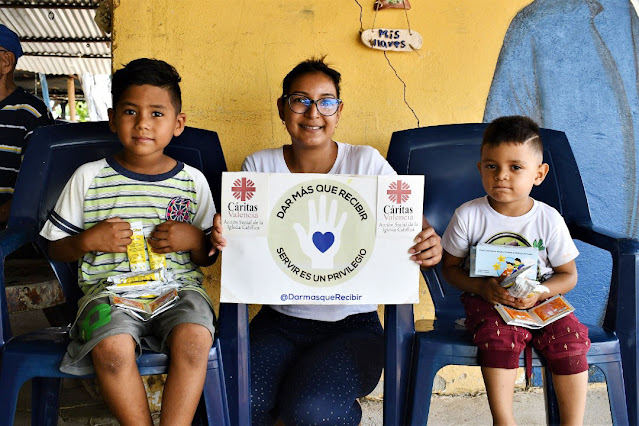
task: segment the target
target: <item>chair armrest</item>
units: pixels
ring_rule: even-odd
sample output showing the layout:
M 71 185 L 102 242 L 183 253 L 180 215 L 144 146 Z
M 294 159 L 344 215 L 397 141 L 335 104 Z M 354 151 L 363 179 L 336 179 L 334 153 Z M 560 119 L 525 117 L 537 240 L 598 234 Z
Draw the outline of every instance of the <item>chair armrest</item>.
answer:
M 612 259 L 612 269 L 610 289 L 606 311 L 603 323 L 604 328 L 616 331 L 622 341 L 628 341 L 636 339 L 636 333 L 639 328 L 639 319 L 637 309 L 637 303 L 639 299 L 638 287 L 639 281 L 639 240 L 622 235 L 600 228 L 594 228 L 592 224 L 582 225 L 570 224 L 569 228 L 573 237 L 611 253 Z
M 226 303 L 221 303 L 219 310 L 218 336 L 221 340 L 225 341 L 225 340 L 233 342 L 235 344 L 242 344 L 245 340 L 248 344 L 248 306 L 244 304 Z
M 631 238 L 616 232 L 593 226 L 592 224 L 568 224 L 572 237 L 607 251 L 614 255 L 616 253 L 623 255 L 639 255 L 639 240 Z
M 18 226 L 12 226 L 0 232 L 0 262 L 4 263 L 4 258 L 26 244 L 34 242 L 35 234 L 31 227 L 16 225 Z
M 222 355 L 222 362 L 224 373 L 231 424 L 244 425 L 251 425 L 250 411 L 245 408 L 250 406 L 250 362 L 248 305 L 244 304 L 221 303 L 219 311 L 218 333 Z
M 385 305 L 384 316 L 385 345 L 384 386 L 384 424 L 405 424 L 404 413 L 408 397 L 407 393 L 412 354 L 413 343 L 415 334 L 413 308 L 412 304 L 402 305 Z

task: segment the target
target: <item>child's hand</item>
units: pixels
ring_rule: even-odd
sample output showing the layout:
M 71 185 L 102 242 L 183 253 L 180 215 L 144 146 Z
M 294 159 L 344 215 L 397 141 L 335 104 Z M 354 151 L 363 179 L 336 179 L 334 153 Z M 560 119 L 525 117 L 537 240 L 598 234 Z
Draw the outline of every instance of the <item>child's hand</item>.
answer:
M 516 299 L 510 295 L 510 293 L 500 285 L 497 279 L 493 277 L 488 277 L 480 287 L 480 296 L 489 303 L 493 305 L 496 304 L 502 304 L 515 307 Z
M 213 247 L 211 249 L 208 256 L 211 256 L 215 253 L 216 249 L 221 251 L 226 245 L 226 241 L 222 234 L 223 229 L 221 223 L 221 215 L 217 212 L 214 217 L 212 231 L 210 235 L 210 239 Z
M 130 223 L 119 218 L 115 217 L 103 221 L 86 230 L 82 235 L 84 252 L 98 251 L 112 253 L 126 253 L 128 245 L 132 242 L 131 238 L 132 234 Z
M 533 307 L 539 300 L 541 295 L 537 293 L 530 296 L 531 297 L 521 298 L 515 298 L 515 302 L 511 305 L 514 307 L 518 309 L 527 309 Z
M 157 225 L 148 238 L 148 243 L 156 253 L 162 254 L 174 252 L 202 250 L 204 243 L 204 236 L 202 230 L 188 223 L 175 221 L 171 220 Z
M 415 239 L 416 244 L 409 249 L 409 253 L 412 255 L 410 259 L 414 261 L 423 268 L 432 267 L 439 263 L 442 257 L 442 252 L 441 239 L 432 227 L 428 225 L 419 233 Z

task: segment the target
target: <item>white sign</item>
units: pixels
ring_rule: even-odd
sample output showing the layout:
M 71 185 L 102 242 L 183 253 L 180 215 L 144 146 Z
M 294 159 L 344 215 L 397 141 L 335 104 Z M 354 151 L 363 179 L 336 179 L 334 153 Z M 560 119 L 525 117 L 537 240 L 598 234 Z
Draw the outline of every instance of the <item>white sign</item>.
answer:
M 222 254 L 221 302 L 269 304 L 394 304 L 419 303 L 419 266 L 411 261 L 408 251 L 422 228 L 424 176 L 364 176 L 309 174 L 228 173 L 223 173 L 221 219 L 227 244 Z
M 422 36 L 414 30 L 404 29 L 392 29 L 380 28 L 378 29 L 370 29 L 366 30 L 361 33 L 361 41 L 367 46 L 374 49 L 390 51 L 404 51 L 408 52 L 422 48 Z

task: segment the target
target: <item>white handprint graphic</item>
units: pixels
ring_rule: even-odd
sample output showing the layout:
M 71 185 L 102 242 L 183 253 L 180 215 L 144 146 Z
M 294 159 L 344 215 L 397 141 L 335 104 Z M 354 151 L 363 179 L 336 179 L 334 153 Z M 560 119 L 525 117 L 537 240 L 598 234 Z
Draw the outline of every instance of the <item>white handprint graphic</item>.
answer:
M 308 204 L 309 220 L 309 229 L 305 230 L 301 224 L 295 223 L 293 226 L 297 234 L 301 248 L 304 254 L 311 259 L 312 267 L 316 269 L 331 269 L 333 266 L 333 259 L 339 249 L 341 241 L 341 232 L 347 218 L 347 213 L 343 212 L 340 217 L 339 221 L 336 225 L 337 209 L 337 200 L 331 202 L 330 209 L 327 217 L 326 212 L 326 195 L 321 195 L 319 201 L 319 215 L 316 211 L 315 200 L 309 200 Z

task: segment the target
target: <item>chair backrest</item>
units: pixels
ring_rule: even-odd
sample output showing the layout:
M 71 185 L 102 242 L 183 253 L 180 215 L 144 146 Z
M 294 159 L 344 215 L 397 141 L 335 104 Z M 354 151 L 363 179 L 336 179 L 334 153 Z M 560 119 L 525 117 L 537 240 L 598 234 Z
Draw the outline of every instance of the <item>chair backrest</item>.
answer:
M 399 174 L 420 174 L 425 176 L 424 213 L 439 235 L 443 234 L 456 208 L 467 201 L 485 195 L 477 167 L 483 133 L 487 124 L 457 124 L 420 128 L 396 132 L 392 136 L 387 157 L 388 161 Z M 542 128 L 541 135 L 544 145 L 544 161 L 550 165 L 550 172 L 542 185 L 535 187 L 531 195 L 536 199 L 555 207 L 564 217 L 567 223 L 590 224 L 591 220 L 582 181 L 565 133 Z M 441 274 L 441 267 L 423 272 L 432 297 L 437 318 L 459 318 L 464 316 L 462 305 L 459 300 L 460 291 L 446 283 Z
M 110 131 L 106 122 L 92 122 L 49 126 L 38 128 L 32 134 L 16 184 L 8 228 L 15 227 L 26 227 L 34 232 L 34 240 L 42 250 L 46 254 L 46 241 L 37 236 L 52 210 L 64 186 L 77 167 L 85 163 L 103 158 L 120 150 L 121 146 L 115 134 Z M 207 179 L 216 204 L 219 210 L 221 173 L 227 169 L 217 134 L 211 131 L 187 127 L 180 136 L 174 138 L 165 150 L 166 154 L 202 171 Z M 50 262 L 62 286 L 68 304 L 75 307 L 80 293 L 77 284 L 77 263 Z

